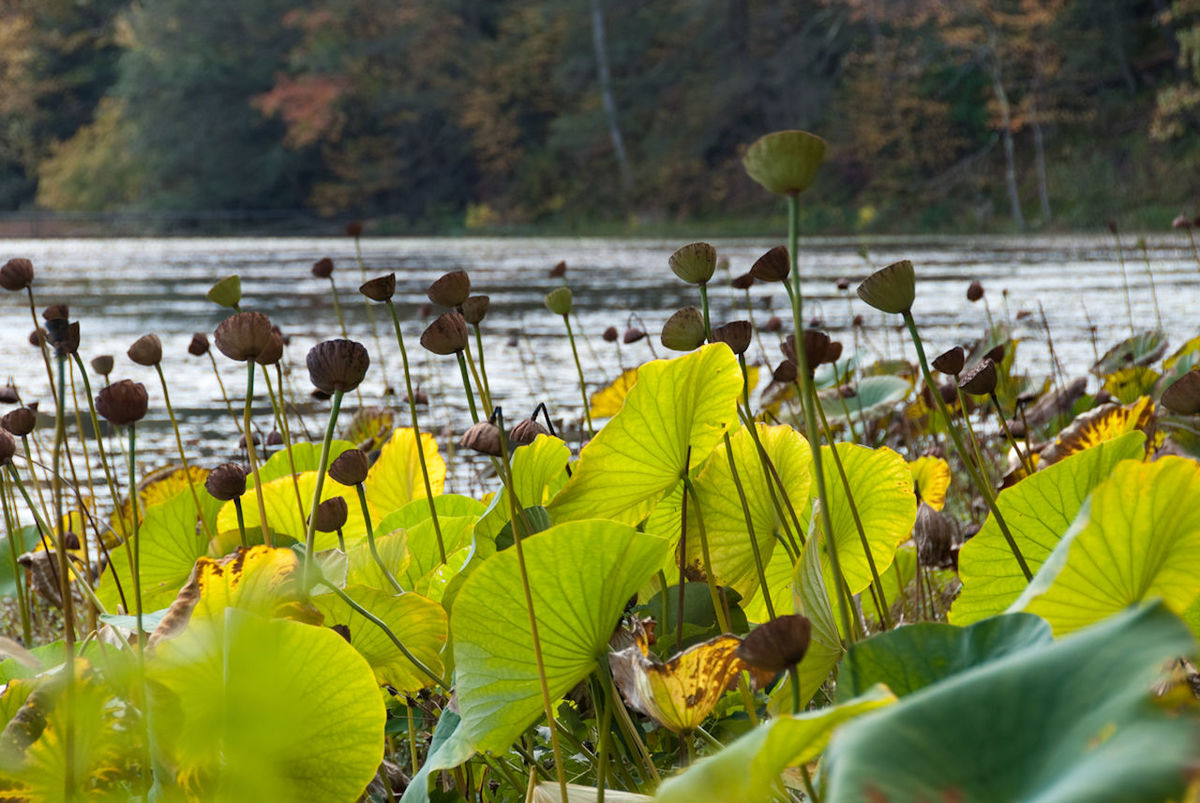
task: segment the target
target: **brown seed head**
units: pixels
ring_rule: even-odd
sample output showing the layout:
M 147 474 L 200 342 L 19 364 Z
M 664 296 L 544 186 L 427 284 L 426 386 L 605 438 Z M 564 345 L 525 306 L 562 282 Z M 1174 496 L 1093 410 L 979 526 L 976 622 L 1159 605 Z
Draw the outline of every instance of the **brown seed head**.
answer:
M 39 348 L 46 342 L 46 329 L 39 327 L 31 332 L 27 339 L 30 345 Z
M 374 301 L 383 302 L 392 298 L 395 292 L 396 282 L 395 272 L 386 275 L 377 277 L 362 284 L 359 289 L 361 294 Z
M 331 258 L 327 257 L 323 257 L 313 264 L 311 270 L 313 276 L 321 279 L 330 278 L 334 269 L 334 264 Z
M 567 270 L 567 265 L 565 261 L 560 261 L 550 269 L 549 274 L 550 278 L 560 278 L 564 276 Z
M 991 359 L 985 358 L 960 376 L 958 385 L 964 392 L 974 395 L 988 395 L 994 392 L 997 382 L 997 374 L 995 364 Z
M 982 299 L 984 295 L 984 289 L 982 284 L 977 280 L 973 280 L 969 285 L 966 292 L 966 298 L 971 302 L 976 302 Z
M 367 454 L 360 449 L 348 449 L 340 455 L 329 466 L 329 474 L 335 481 L 347 486 L 355 486 L 365 481 L 369 470 L 369 462 Z
M 112 372 L 114 365 L 114 358 L 110 355 L 99 355 L 91 360 L 91 367 L 100 375 L 106 377 Z
M 494 424 L 485 420 L 477 423 L 466 430 L 458 442 L 461 447 L 468 448 L 481 453 L 493 456 L 501 456 L 502 451 L 499 428 Z
M 780 616 L 754 629 L 743 640 L 737 651 L 738 656 L 749 665 L 765 671 L 778 673 L 798 664 L 807 652 L 811 637 L 811 621 L 804 616 L 791 614 Z
M 257 364 L 266 366 L 273 365 L 279 362 L 283 354 L 284 338 L 282 332 L 276 327 L 272 327 L 271 332 L 266 344 L 254 359 Z
M 1172 228 L 1179 229 L 1190 229 L 1192 226 L 1192 221 L 1190 217 L 1186 216 L 1181 213 L 1174 218 L 1172 222 Z
M 10 463 L 16 451 L 16 443 L 12 435 L 5 429 L 0 429 L 0 466 Z
M 160 340 L 155 334 L 147 334 L 137 339 L 126 353 L 132 361 L 140 365 L 154 367 L 162 361 L 162 345 Z
M 31 261 L 26 258 L 11 258 L 0 269 L 0 287 L 6 290 L 15 292 L 23 290 L 32 283 L 34 276 L 34 269 Z
M 274 429 L 268 433 L 266 440 L 266 446 L 279 446 L 283 444 L 284 440 L 282 434 L 277 430 Z
M 769 250 L 755 261 L 750 270 L 750 275 L 755 279 L 766 282 L 773 282 L 786 281 L 790 274 L 790 264 L 788 252 L 785 246 L 780 245 Z
M 849 279 L 845 277 L 841 277 L 836 280 L 836 286 L 839 291 L 847 291 L 849 288 L 851 283 Z
M 69 318 L 69 306 L 66 304 L 59 303 L 47 306 L 43 312 L 43 319 L 49 321 L 57 319 L 61 319 L 65 320 Z
M 712 330 L 712 342 L 725 342 L 736 355 L 744 354 L 749 347 L 752 337 L 752 325 L 747 321 L 735 321 Z
M 205 487 L 209 494 L 218 500 L 229 501 L 240 497 L 246 492 L 246 470 L 241 464 L 231 462 L 220 465 L 210 471 L 205 481 Z
M 901 260 L 885 267 L 868 276 L 858 287 L 857 292 L 860 298 L 869 305 L 884 312 L 895 314 L 902 314 L 910 311 L 915 298 L 915 271 L 910 260 Z
M 731 287 L 738 290 L 744 290 L 748 289 L 754 284 L 755 278 L 751 273 L 747 272 L 731 280 Z
M 20 407 L 5 414 L 0 421 L 0 426 L 16 437 L 23 437 L 31 433 L 36 425 L 36 413 L 28 407 Z
M 485 318 L 490 306 L 490 297 L 485 295 L 469 296 L 462 304 L 462 312 L 465 322 L 471 325 L 477 325 Z
M 69 322 L 64 318 L 56 318 L 46 321 L 45 334 L 47 342 L 53 346 L 58 354 L 65 355 L 75 354 L 78 350 L 80 339 L 80 328 L 78 322 Z
M 620 336 L 618 329 L 614 326 L 608 326 L 602 334 L 603 341 L 611 343 L 616 342 Z
M 844 348 L 842 341 L 832 341 L 827 349 L 826 360 L 827 363 L 835 363 L 841 358 Z
M 307 355 L 306 362 L 312 384 L 319 389 L 329 393 L 353 391 L 363 380 L 370 364 L 368 352 L 362 344 L 353 341 L 341 339 L 334 339 L 319 343 L 312 348 Z
M 670 316 L 664 324 L 660 338 L 662 343 L 666 348 L 677 351 L 690 351 L 698 347 L 705 341 L 705 329 L 703 315 L 697 307 L 685 307 L 678 310 Z
M 210 346 L 207 334 L 198 332 L 194 334 L 188 346 L 188 353 L 194 356 L 203 356 L 208 353 Z
M 462 269 L 446 273 L 433 282 L 427 290 L 427 295 L 433 303 L 446 307 L 457 308 L 469 297 L 471 285 L 468 273 Z
M 15 388 L 10 385 L 0 386 L 0 403 L 16 403 L 20 401 L 20 397 Z
M 317 509 L 315 519 L 315 530 L 322 532 L 335 532 L 344 526 L 348 517 L 348 507 L 345 498 L 336 495 L 320 503 Z
M 675 275 L 684 281 L 692 284 L 701 285 L 707 283 L 715 271 L 717 259 L 716 250 L 711 244 L 703 242 L 696 242 L 684 246 L 674 252 L 669 258 L 669 264 Z
M 361 236 L 364 229 L 364 225 L 362 221 L 355 220 L 347 223 L 345 227 L 345 232 L 349 237 L 357 238 Z
M 127 379 L 108 385 L 100 391 L 95 400 L 96 410 L 109 422 L 118 426 L 132 424 L 142 419 L 146 415 L 148 404 L 148 396 L 145 385 Z
M 1005 354 L 1005 344 L 1001 343 L 991 349 L 983 355 L 985 359 L 989 359 L 998 365 L 1003 362 Z
M 1173 412 L 1183 415 L 1194 415 L 1200 412 L 1200 370 L 1193 369 L 1184 374 L 1165 389 L 1162 394 L 1161 399 L 1162 405 Z
M 531 444 L 540 434 L 548 434 L 547 429 L 535 419 L 527 418 L 520 421 L 510 430 L 508 438 L 511 446 L 520 446 Z
M 462 315 L 457 312 L 452 311 L 443 314 L 433 321 L 421 335 L 420 342 L 423 347 L 436 354 L 447 355 L 461 351 L 466 347 L 468 340 L 468 332 L 466 322 Z
M 768 332 L 779 332 L 782 328 L 782 321 L 779 316 L 771 315 L 764 325 L 764 329 Z
M 798 376 L 798 367 L 796 363 L 790 360 L 784 360 L 775 367 L 772 376 L 772 382 L 788 384 L 795 381 Z
M 623 343 L 630 344 L 638 341 L 646 337 L 646 332 L 638 328 L 630 327 L 624 333 L 622 339 Z
M 224 355 L 236 361 L 245 362 L 256 358 L 269 343 L 272 332 L 271 322 L 267 316 L 258 312 L 241 312 L 227 318 L 219 324 L 214 334 L 214 340 L 217 347 Z
M 955 346 L 944 352 L 934 359 L 932 364 L 934 368 L 944 374 L 956 376 L 961 372 L 965 362 L 965 353 L 961 346 Z

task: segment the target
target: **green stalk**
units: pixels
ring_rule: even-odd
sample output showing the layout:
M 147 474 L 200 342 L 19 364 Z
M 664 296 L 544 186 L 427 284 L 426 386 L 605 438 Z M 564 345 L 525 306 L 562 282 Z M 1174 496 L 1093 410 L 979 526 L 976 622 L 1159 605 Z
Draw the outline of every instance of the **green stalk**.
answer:
M 271 536 L 267 519 L 264 499 L 260 480 L 251 424 L 251 420 L 255 367 L 255 361 L 247 360 L 248 369 L 246 395 L 244 409 L 243 434 L 252 475 L 260 519 L 260 525 L 264 542 L 268 546 L 273 546 L 273 540 Z
M 195 483 L 191 475 L 189 465 L 182 442 L 176 418 L 170 401 L 168 389 L 164 373 L 161 367 L 161 363 L 156 363 L 155 367 L 164 395 L 164 403 L 170 419 L 181 461 L 190 492 L 193 499 L 197 517 L 199 518 L 207 539 L 211 541 L 213 534 L 208 523 L 204 517 Z
M 1123 284 L 1124 297 L 1127 309 L 1127 313 L 1131 336 L 1136 333 L 1132 309 L 1129 284 L 1122 248 L 1119 235 L 1114 230 L 1113 234 L 1116 245 Z
M 489 391 L 478 370 L 470 348 L 469 340 L 465 343 L 463 352 L 473 378 L 475 387 L 479 395 L 480 401 L 484 406 L 484 410 L 489 410 L 493 407 Z
M 803 345 L 802 308 L 803 301 L 798 263 L 798 238 L 799 216 L 798 200 L 795 194 L 787 195 L 789 216 L 788 244 L 791 269 L 789 291 L 791 302 L 798 370 L 805 417 L 805 428 L 812 456 L 813 472 L 825 530 L 828 535 L 827 545 L 835 583 L 841 604 L 840 611 L 847 638 L 853 643 L 856 639 L 850 620 L 850 600 L 846 591 L 826 489 L 815 407 L 815 399 Z
M 376 348 L 375 353 L 380 355 L 384 354 L 373 307 L 365 296 L 364 303 L 374 343 Z M 358 237 L 355 237 L 355 254 L 357 263 L 360 268 L 360 272 L 362 283 L 366 283 L 368 279 Z M 385 388 L 390 386 L 387 374 L 386 360 L 380 359 L 380 367 Z
M 356 489 L 364 519 L 370 553 L 388 581 L 397 593 L 403 593 L 403 589 L 386 565 L 377 550 L 372 523 L 363 484 L 358 482 Z
M 775 619 L 775 613 L 765 575 L 765 571 L 756 536 L 751 513 L 736 465 L 729 436 L 727 431 L 724 435 L 724 443 L 732 476 L 738 495 L 746 524 L 755 564 L 756 571 L 763 595 L 765 605 L 770 619 Z
M 648 777 L 652 779 L 656 785 L 661 782 L 661 778 L 654 764 L 653 759 L 642 738 L 640 732 L 631 717 L 617 689 L 607 660 L 599 660 L 597 664 L 608 693 L 614 704 L 619 727 L 623 730 L 628 741 L 636 746 Z
M 473 423 L 479 423 L 479 417 L 468 371 L 466 360 L 463 351 L 459 349 L 456 353 L 458 361 L 461 375 L 468 402 Z M 410 405 L 416 401 L 410 396 Z
M 412 425 L 421 473 L 442 563 L 446 563 L 446 554 L 424 451 L 416 407 L 416 401 L 407 354 L 400 324 L 394 305 L 389 298 L 386 303 L 392 318 L 396 336 L 402 359 Z
M 923 378 L 931 390 L 935 403 L 945 422 L 955 448 L 965 468 L 986 502 L 1027 581 L 1032 580 L 1032 574 L 996 503 L 994 494 L 989 483 L 985 482 L 973 465 L 950 414 L 931 376 L 926 356 L 911 311 L 906 311 L 902 315 L 916 349 Z
M 303 502 L 299 486 L 298 478 L 299 474 L 296 467 L 284 405 L 282 373 L 278 363 L 275 363 L 280 381 L 278 400 L 269 376 L 269 370 L 265 365 L 263 375 L 267 388 L 267 392 L 271 402 L 276 423 L 277 430 L 281 433 L 284 448 L 288 457 L 291 481 L 297 504 L 297 509 L 303 513 Z
M 587 395 L 585 379 L 568 314 L 563 316 L 575 364 L 577 371 L 586 422 L 590 436 L 595 437 L 595 432 L 592 420 L 590 414 L 590 403 Z
M 1158 330 L 1163 330 L 1163 323 L 1155 286 L 1147 245 L 1143 238 L 1141 244 L 1150 289 L 1155 312 Z
M 73 651 L 75 639 L 75 623 L 73 600 L 70 587 L 69 561 L 63 528 L 63 493 L 61 471 L 62 452 L 65 446 L 65 369 L 66 355 L 59 352 L 56 356 L 57 377 L 54 442 L 52 456 L 51 486 L 55 517 L 51 533 L 57 536 L 58 577 L 62 595 L 66 646 L 68 651 Z M 69 734 L 68 740 L 73 740 L 73 734 Z
M 1002 428 L 1006 436 L 1017 454 L 1020 463 L 1028 474 L 1034 473 L 1034 467 L 1020 448 L 1007 423 L 1006 419 L 995 392 L 993 391 L 989 394 Z
M 606 693 L 603 697 L 602 709 L 597 723 L 599 764 L 597 771 L 597 803 L 604 803 L 606 786 L 608 778 L 609 750 L 611 735 L 612 702 Z
M 492 406 L 492 400 L 489 381 L 486 369 L 481 331 L 481 327 L 477 323 L 473 325 L 477 345 L 479 374 L 482 381 L 485 404 L 489 410 Z
M 955 382 L 956 392 L 967 433 L 967 439 L 970 444 L 979 475 L 987 482 L 991 482 L 988 470 L 983 458 L 980 440 L 977 436 L 965 405 L 965 395 Z M 935 393 L 940 392 L 935 389 Z
M 24 572 L 15 570 L 14 575 L 22 628 L 23 644 L 32 647 L 31 620 L 29 602 L 26 592 L 24 580 Z M 17 530 L 13 520 L 3 476 L 0 473 L 0 503 L 3 507 L 3 511 L 13 567 L 17 566 L 18 553 L 15 541 Z
M 131 505 L 132 531 L 130 538 L 132 545 L 133 572 L 132 576 L 134 589 L 135 607 L 135 615 L 138 633 L 138 645 L 143 644 L 143 612 L 140 577 L 139 501 L 136 480 L 136 463 L 135 458 L 136 450 L 136 424 L 130 423 L 129 429 L 128 471 L 129 481 L 129 496 Z
M 220 372 L 211 349 L 207 352 L 212 365 L 213 371 L 218 383 L 222 397 L 229 413 L 240 433 L 243 433 L 241 421 L 235 412 L 225 387 L 221 378 Z
M 322 443 L 313 495 L 307 516 L 306 544 L 303 574 L 303 593 L 307 594 L 311 587 L 312 581 L 316 519 L 316 512 L 320 502 L 329 459 L 330 450 L 339 411 L 345 392 L 339 389 L 332 394 L 330 415 Z

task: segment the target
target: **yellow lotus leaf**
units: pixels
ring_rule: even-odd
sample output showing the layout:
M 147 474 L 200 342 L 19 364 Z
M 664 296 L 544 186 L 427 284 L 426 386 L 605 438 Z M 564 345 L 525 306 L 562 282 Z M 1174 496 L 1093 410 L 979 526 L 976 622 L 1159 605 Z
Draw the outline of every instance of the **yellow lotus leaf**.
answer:
M 1134 366 L 1119 370 L 1107 377 L 1102 388 L 1123 404 L 1130 404 L 1136 402 L 1140 397 L 1149 395 L 1161 376 L 1151 368 L 1144 366 Z
M 315 487 L 317 471 L 305 471 L 297 476 L 287 475 L 264 483 L 262 487 L 263 500 L 268 524 L 272 532 L 303 542 L 307 531 L 307 515 Z M 322 487 L 321 502 L 339 495 L 346 500 L 348 513 L 347 521 L 342 528 L 343 536 L 348 547 L 365 538 L 365 525 L 356 489 L 336 482 L 327 476 Z M 255 491 L 249 490 L 241 499 L 245 527 L 250 538 L 260 527 L 260 515 Z M 217 518 L 217 528 L 220 533 L 237 532 L 238 523 L 234 504 L 231 500 L 223 506 Z M 336 533 L 315 532 L 315 547 L 318 552 L 338 546 Z
M 208 496 L 203 486 L 209 470 L 193 465 L 186 470 L 181 466 L 176 465 L 164 468 L 145 476 L 138 485 L 139 513 L 139 521 L 143 518 L 148 507 L 173 499 L 180 491 L 189 490 L 189 474 L 199 496 Z M 126 497 L 121 506 L 119 515 L 114 515 L 112 525 L 114 530 L 119 533 L 124 532 L 131 520 L 130 500 Z
M 607 386 L 593 393 L 590 399 L 590 408 L 589 415 L 593 418 L 610 418 L 616 415 L 620 410 L 630 389 L 636 383 L 638 367 L 633 367 L 625 370 Z
M 1044 468 L 1070 455 L 1135 430 L 1148 431 L 1154 416 L 1154 406 L 1150 397 L 1143 397 L 1132 403 L 1124 405 L 1104 405 L 1077 417 L 1071 425 L 1061 432 L 1054 442 L 1041 452 L 1040 468 Z
M 369 504 L 378 518 L 402 507 L 414 499 L 427 496 L 421 471 L 414 432 L 411 428 L 398 428 L 382 448 L 380 456 L 372 466 L 364 485 Z M 422 432 L 421 444 L 429 477 L 432 494 L 436 496 L 443 493 L 446 470 L 445 463 L 438 450 L 436 440 L 428 433 Z
M 927 504 L 935 510 L 942 510 L 945 504 L 946 496 L 951 480 L 951 473 L 948 463 L 944 459 L 929 456 L 925 456 L 909 462 L 909 466 L 920 498 Z

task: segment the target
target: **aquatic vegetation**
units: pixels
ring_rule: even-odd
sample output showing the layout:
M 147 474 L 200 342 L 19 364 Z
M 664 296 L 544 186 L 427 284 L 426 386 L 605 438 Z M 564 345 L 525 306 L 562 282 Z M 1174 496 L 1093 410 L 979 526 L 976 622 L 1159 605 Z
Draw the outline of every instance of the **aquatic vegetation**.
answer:
M 322 800 L 927 800 L 1183 800 L 1200 745 L 1195 640 L 1200 633 L 1200 565 L 1199 336 L 1172 352 L 1163 330 L 1132 335 L 1094 362 L 1092 383 L 1023 374 L 1005 308 L 974 343 L 942 344 L 931 369 L 921 338 L 921 267 L 903 259 L 864 277 L 860 300 L 903 321 L 918 359 L 868 352 L 805 318 L 794 224 L 787 245 L 769 249 L 735 285 L 772 283 L 788 296 L 791 323 L 717 320 L 707 290 L 724 266 L 713 244 L 684 244 L 664 264 L 698 299 L 669 318 L 658 339 L 674 353 L 601 378 L 585 372 L 565 263 L 555 267 L 545 315 L 561 317 L 572 347 L 580 394 L 513 414 L 488 384 L 482 332 L 492 303 L 462 270 L 443 274 L 427 290 L 442 312 L 425 326 L 399 317 L 394 273 L 363 282 L 365 301 L 388 306 L 408 392 L 369 406 L 363 383 L 384 359 L 350 336 L 322 341 L 306 355 L 307 378 L 329 417 L 315 439 L 303 438 L 286 339 L 227 276 L 207 296 L 232 313 L 187 350 L 246 363 L 245 397 L 216 400 L 240 452 L 210 467 L 198 465 L 174 426 L 178 464 L 138 477 L 136 431 L 149 409 L 163 410 L 178 366 L 153 334 L 137 340 L 128 356 L 158 374 L 162 397 L 128 378 L 109 383 L 113 359 L 91 362 L 105 382 L 93 395 L 68 309 L 49 309 L 39 347 L 55 397 L 52 431 L 13 387 L 0 432 L 0 487 L 6 544 L 0 548 L 0 594 L 14 613 L 0 650 L 0 795 L 9 799 Z M 748 149 L 746 170 L 795 210 L 825 153 L 821 139 L 786 131 Z M 406 328 L 428 352 L 446 399 L 425 397 L 405 346 Z M 471 416 L 444 440 L 423 422 L 459 392 Z M 34 265 L 16 258 L 0 269 L 0 287 L 33 298 Z M 89 406 L 66 404 L 67 369 L 82 376 Z M 479 474 L 480 493 L 447 492 L 465 465 Z M 650 340 L 631 318 L 624 337 L 612 326 L 603 342 Z M 781 346 L 751 365 L 755 338 Z M 312 270 L 332 282 L 332 259 Z M 972 283 L 966 303 L 987 297 Z

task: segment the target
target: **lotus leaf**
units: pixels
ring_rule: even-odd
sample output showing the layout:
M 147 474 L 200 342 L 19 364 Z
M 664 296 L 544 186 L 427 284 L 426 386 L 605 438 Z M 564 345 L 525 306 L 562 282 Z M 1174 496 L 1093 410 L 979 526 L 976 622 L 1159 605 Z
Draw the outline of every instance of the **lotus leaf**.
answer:
M 941 458 L 924 456 L 910 462 L 909 465 L 919 498 L 935 510 L 942 511 L 946 498 L 946 494 L 951 482 L 951 472 L 948 462 Z
M 1160 330 L 1150 330 L 1135 335 L 1120 342 L 1108 350 L 1092 368 L 1093 373 L 1102 376 L 1108 376 L 1123 368 L 1134 366 L 1148 366 L 1158 360 L 1166 351 L 1168 344 L 1166 334 Z
M 417 498 L 427 497 L 414 432 L 411 428 L 398 428 L 383 446 L 379 457 L 372 466 L 364 485 L 370 505 L 380 516 L 402 507 Z M 438 450 L 436 441 L 430 433 L 422 432 L 421 442 L 433 496 L 440 495 L 443 491 L 447 467 Z
M 820 403 L 825 414 L 831 423 L 846 420 L 857 421 L 867 419 L 880 414 L 901 401 L 908 395 L 912 387 L 908 380 L 894 375 L 867 376 L 850 386 L 846 386 L 853 394 L 848 396 L 836 389 L 820 394 Z

